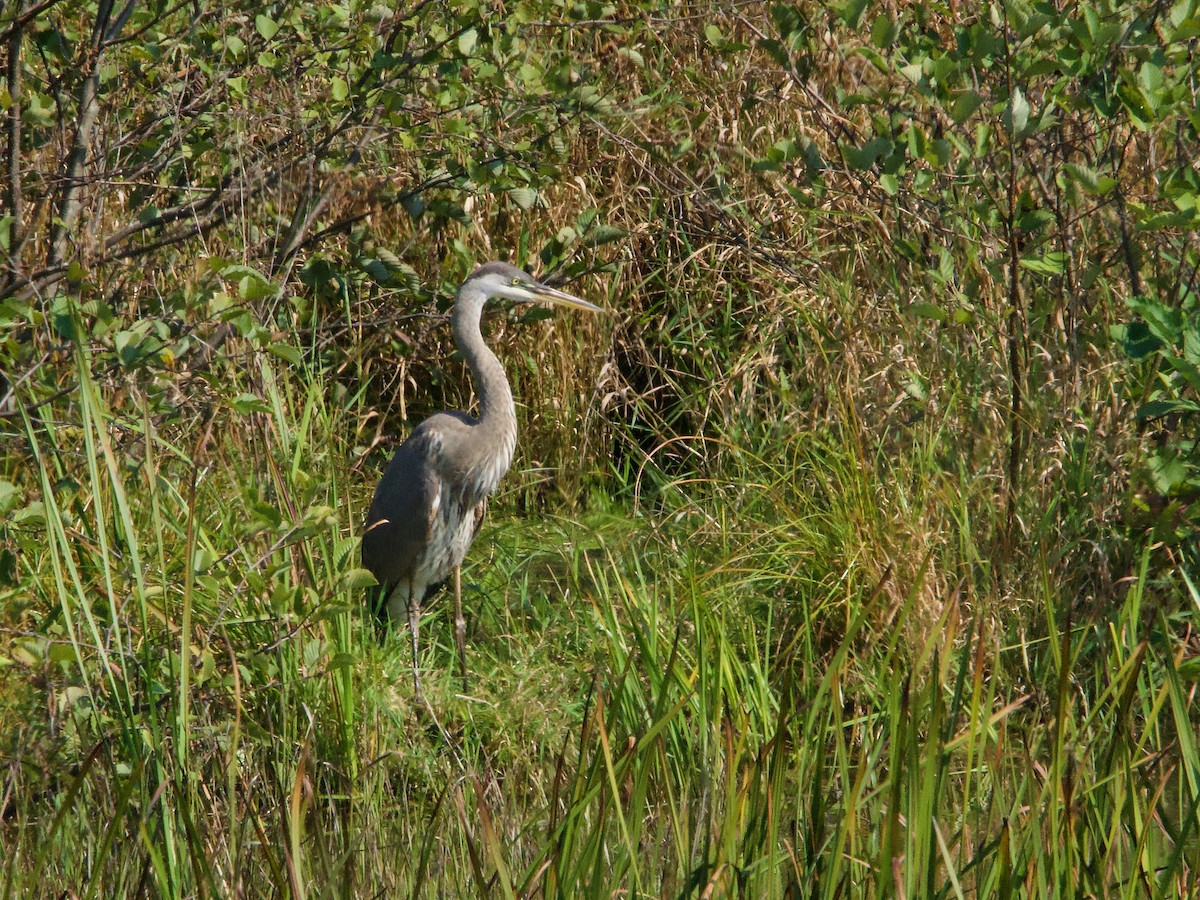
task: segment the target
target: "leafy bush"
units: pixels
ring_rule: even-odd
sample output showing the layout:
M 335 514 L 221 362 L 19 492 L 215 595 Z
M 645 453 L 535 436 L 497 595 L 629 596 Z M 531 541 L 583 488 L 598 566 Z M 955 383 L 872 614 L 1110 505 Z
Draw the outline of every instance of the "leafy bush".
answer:
M 1142 507 L 1153 512 L 1156 537 L 1180 544 L 1183 551 L 1195 559 L 1195 537 L 1200 531 L 1200 457 L 1200 315 L 1195 294 L 1190 294 L 1179 308 L 1142 298 L 1130 298 L 1128 305 L 1141 321 L 1113 328 L 1130 359 L 1143 362 L 1146 378 L 1137 415 L 1140 426 L 1146 429 L 1150 438 L 1145 451 Z

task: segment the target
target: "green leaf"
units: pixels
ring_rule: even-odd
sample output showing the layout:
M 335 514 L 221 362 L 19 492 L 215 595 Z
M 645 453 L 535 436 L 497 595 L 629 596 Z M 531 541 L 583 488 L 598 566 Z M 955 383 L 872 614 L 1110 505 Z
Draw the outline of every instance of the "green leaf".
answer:
M 1061 275 L 1064 271 L 1066 258 L 1064 252 L 1054 251 L 1037 258 L 1024 258 L 1019 261 L 1021 267 L 1038 274 L 1049 276 Z
M 534 207 L 538 199 L 538 191 L 532 188 L 526 187 L 509 189 L 508 195 L 516 204 L 519 208 L 526 211 Z
M 216 272 L 219 276 L 227 281 L 239 281 L 247 276 L 255 277 L 260 281 L 266 281 L 268 277 L 250 266 L 244 266 L 240 264 L 236 264 L 231 266 L 223 266 Z
M 845 1 L 832 4 L 833 10 L 840 15 L 847 25 L 853 28 L 857 28 L 862 24 L 862 20 L 868 4 L 868 0 L 843 0 Z
M 1193 401 L 1181 399 L 1170 399 L 1168 400 L 1157 400 L 1144 404 L 1137 409 L 1136 416 L 1139 421 L 1158 418 L 1177 413 L 1193 414 L 1200 413 L 1200 404 Z
M 1200 18 L 1192 16 L 1184 19 L 1180 22 L 1171 34 L 1169 40 L 1173 42 L 1180 42 L 1187 41 L 1200 36 Z
M 882 137 L 877 137 L 860 147 L 855 147 L 843 145 L 841 149 L 848 163 L 856 170 L 863 171 L 869 169 L 883 156 L 890 156 L 894 146 L 892 141 Z
M 334 100 L 340 102 L 347 99 L 349 92 L 347 82 L 340 76 L 333 76 L 330 83 L 331 91 L 331 95 Z
M 1141 360 L 1162 348 L 1162 342 L 1153 336 L 1144 322 L 1135 322 L 1124 325 L 1116 325 L 1111 328 L 1112 337 L 1121 344 L 1125 354 L 1134 360 Z
M 231 400 L 231 407 L 238 413 L 242 415 L 246 415 L 253 412 L 266 413 L 270 413 L 270 408 L 264 401 L 252 394 L 246 393 L 241 393 Z
M 896 26 L 890 15 L 884 14 L 877 16 L 872 26 L 871 35 L 872 41 L 879 49 L 887 49 L 893 44 L 896 38 Z
M 69 663 L 75 661 L 75 655 L 73 647 L 69 643 L 56 641 L 49 644 L 47 648 L 47 656 L 51 661 L 59 663 Z M 79 699 L 80 695 L 74 694 L 75 701 Z
M 1153 122 L 1154 117 L 1151 106 L 1146 98 L 1138 88 L 1128 84 L 1121 84 L 1117 89 L 1117 93 L 1122 103 L 1129 113 L 1134 125 L 1143 131 L 1148 130 Z
M 279 25 L 272 19 L 264 14 L 258 14 L 255 19 L 255 27 L 258 33 L 264 40 L 269 41 L 276 35 L 279 30 Z
M 477 45 L 478 41 L 478 33 L 476 29 L 470 28 L 465 31 L 458 36 L 457 45 L 460 54 L 464 56 L 470 56 Z
M 713 24 L 710 24 L 705 27 L 704 31 L 706 39 L 712 46 L 719 48 L 724 44 L 725 39 L 719 27 Z
M 925 303 L 914 303 L 907 307 L 907 312 L 920 318 L 929 319 L 944 323 L 949 320 L 949 315 L 945 310 L 935 304 Z
M 1138 74 L 1138 82 L 1145 96 L 1153 99 L 1162 89 L 1164 81 L 1162 68 L 1148 60 L 1142 64 Z
M 1176 308 L 1170 307 L 1160 301 L 1139 297 L 1131 297 L 1126 300 L 1126 304 L 1132 311 L 1141 316 L 1152 334 L 1165 345 L 1173 345 L 1179 340 L 1182 333 L 1184 321 L 1182 311 Z
M 1162 494 L 1170 494 L 1187 483 L 1191 468 L 1182 460 L 1174 455 L 1162 455 L 1154 454 L 1149 460 L 1152 477 L 1156 487 Z
M 619 227 L 606 224 L 601 224 L 593 227 L 585 234 L 582 240 L 584 246 L 593 247 L 623 239 L 628 235 L 627 231 Z
M 76 339 L 77 335 L 73 310 L 73 305 L 70 299 L 64 294 L 58 294 L 50 304 L 50 317 L 56 332 L 65 340 L 72 341 Z
M 238 285 L 238 294 L 243 300 L 253 301 L 274 295 L 276 286 L 265 280 L 257 272 L 240 278 Z
M 298 349 L 292 345 L 281 342 L 275 342 L 270 344 L 267 348 L 269 352 L 293 365 L 300 366 L 303 361 L 302 355 Z
M 351 592 L 360 590 L 380 584 L 369 570 L 362 568 L 352 568 L 343 573 L 338 580 L 338 591 Z
M 1165 363 L 1176 373 L 1196 392 L 1200 394 L 1200 367 L 1174 354 L 1165 355 Z
M 358 260 L 359 267 L 374 281 L 382 286 L 389 286 L 391 281 L 391 275 L 385 263 L 377 259 L 371 258 L 362 258 Z
M 967 90 L 957 94 L 950 108 L 950 114 L 955 123 L 960 125 L 967 121 L 978 109 L 983 104 L 983 97 L 976 92 Z
M 1180 679 L 1185 682 L 1194 682 L 1200 679 L 1200 655 L 1183 660 L 1177 667 L 1177 673 Z
M 45 508 L 42 500 L 33 500 L 21 509 L 15 511 L 12 515 L 11 520 L 14 524 L 27 525 L 44 525 L 46 520 L 45 515 Z
M 1112 191 L 1117 185 L 1116 179 L 1109 176 L 1102 176 L 1093 169 L 1085 165 L 1079 164 L 1068 164 L 1064 167 L 1067 174 L 1083 187 L 1087 192 L 1095 196 L 1102 196 Z
M 641 68 L 645 67 L 644 59 L 641 53 L 635 49 L 628 47 L 623 47 L 618 49 L 618 55 L 622 56 L 630 60 L 636 67 Z
M 1024 135 L 1028 126 L 1030 108 L 1019 87 L 1014 89 L 1006 108 L 1005 116 L 1011 132 L 1014 137 L 1019 137 Z
M 0 479 L 0 513 L 6 513 L 10 511 L 16 503 L 19 495 L 16 486 L 11 482 L 6 480 Z

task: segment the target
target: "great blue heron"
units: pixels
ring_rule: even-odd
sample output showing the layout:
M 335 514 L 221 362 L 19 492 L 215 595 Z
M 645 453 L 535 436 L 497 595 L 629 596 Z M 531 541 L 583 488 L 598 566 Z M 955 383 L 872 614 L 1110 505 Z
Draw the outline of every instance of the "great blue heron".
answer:
M 544 285 L 513 265 L 492 261 L 476 269 L 459 288 L 451 317 L 455 342 L 471 370 L 479 400 L 478 419 L 460 411 L 440 412 L 421 422 L 398 449 L 375 490 L 362 541 L 362 562 L 383 586 L 374 593 L 377 615 L 397 622 L 407 612 L 412 644 L 414 690 L 421 696 L 418 665 L 419 614 L 422 601 L 453 576 L 455 600 L 455 637 L 461 665 L 465 673 L 465 622 L 463 618 L 459 567 L 479 527 L 486 501 L 510 466 L 516 441 L 516 418 L 512 394 L 502 364 L 484 343 L 479 326 L 484 303 L 491 297 L 520 302 L 542 301 L 595 312 L 604 310 L 579 298 Z

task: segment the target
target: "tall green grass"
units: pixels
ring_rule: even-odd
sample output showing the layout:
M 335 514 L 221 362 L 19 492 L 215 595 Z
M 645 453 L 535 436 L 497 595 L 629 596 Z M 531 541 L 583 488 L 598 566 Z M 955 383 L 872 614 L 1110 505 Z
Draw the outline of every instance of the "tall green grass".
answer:
M 1039 591 L 1004 613 L 946 575 L 965 562 L 944 550 L 900 559 L 894 534 L 916 532 L 949 488 L 931 453 L 883 464 L 842 428 L 820 434 L 751 428 L 710 477 L 673 478 L 651 463 L 641 470 L 637 502 L 599 495 L 575 517 L 516 517 L 505 511 L 530 474 L 516 473 L 464 571 L 471 676 L 459 681 L 445 602 L 432 605 L 421 662 L 438 727 L 411 700 L 403 635 L 379 639 L 361 611 L 355 540 L 375 465 L 356 458 L 360 398 L 330 399 L 323 370 L 285 371 L 259 359 L 237 414 L 220 405 L 197 428 L 164 428 L 134 400 L 117 409 L 102 396 L 80 349 L 73 421 L 27 416 L 22 425 L 36 464 L 22 498 L 40 501 L 44 528 L 16 529 L 25 606 L 5 616 L 3 694 L 10 735 L 3 786 L 3 897 L 59 895 L 523 896 L 968 897 L 1200 897 L 1194 667 L 1179 636 L 1193 612 L 1165 603 L 1145 549 L 1120 607 L 1096 614 L 1059 595 L 1048 550 L 1030 557 Z

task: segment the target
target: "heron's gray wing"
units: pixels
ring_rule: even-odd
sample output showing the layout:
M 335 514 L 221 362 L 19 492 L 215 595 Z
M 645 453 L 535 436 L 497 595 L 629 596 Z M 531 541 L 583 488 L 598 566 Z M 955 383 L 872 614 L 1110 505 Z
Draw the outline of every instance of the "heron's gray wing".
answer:
M 362 562 L 381 583 L 393 584 L 410 578 L 420 555 L 427 545 L 440 487 L 437 460 L 441 447 L 441 434 L 426 421 L 398 448 L 377 487 L 368 514 L 362 541 Z

